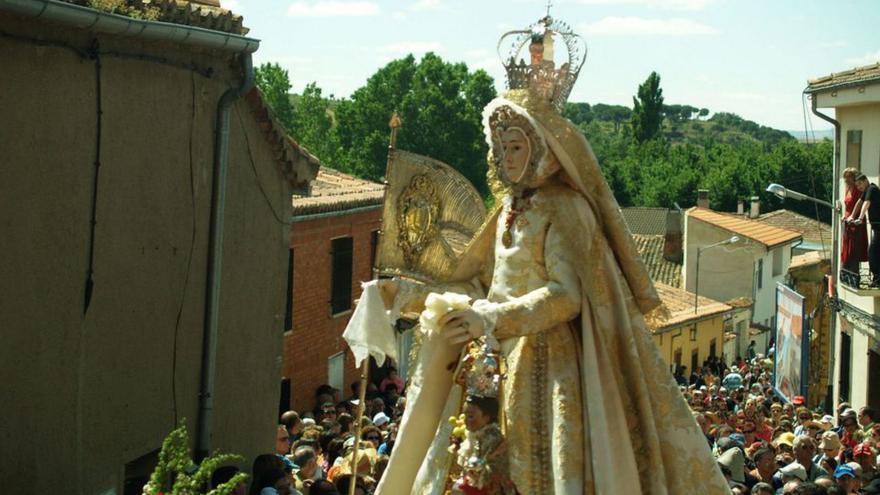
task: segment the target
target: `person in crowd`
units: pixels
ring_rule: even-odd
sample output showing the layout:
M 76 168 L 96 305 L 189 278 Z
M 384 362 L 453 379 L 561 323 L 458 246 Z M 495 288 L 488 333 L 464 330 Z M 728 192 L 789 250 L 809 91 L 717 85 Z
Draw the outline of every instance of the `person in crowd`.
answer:
M 843 181 L 846 186 L 846 191 L 843 197 L 844 210 L 843 215 L 843 238 L 840 253 L 840 262 L 845 270 L 855 275 L 859 273 L 859 264 L 864 261 L 868 261 L 868 229 L 864 222 L 854 222 L 862 216 L 862 194 L 856 186 L 856 179 L 859 175 L 858 169 L 850 167 L 843 170 Z
M 387 429 L 390 419 L 385 413 L 384 411 L 380 411 L 374 415 L 372 421 L 373 425 L 383 431 Z
M 856 474 L 852 467 L 851 467 L 846 464 L 838 466 L 834 473 L 834 477 L 838 485 L 846 495 L 857 493 L 857 485 Z
M 293 473 L 293 480 L 295 484 L 295 488 L 301 492 L 306 493 L 316 479 L 323 479 L 323 473 L 319 465 L 315 450 L 307 446 L 300 446 L 294 451 L 293 458 L 293 462 L 300 468 Z
M 392 411 L 396 404 L 400 396 L 399 394 L 400 390 L 398 389 L 397 385 L 393 383 L 389 383 L 386 387 L 383 398 L 385 405 L 385 411 Z
M 863 204 L 858 218 L 851 222 L 858 225 L 867 221 L 871 223 L 871 236 L 868 248 L 868 256 L 870 272 L 872 277 L 870 283 L 871 287 L 876 287 L 880 286 L 880 189 L 874 184 L 870 183 L 866 175 L 860 174 L 856 179 L 856 187 L 862 194 L 861 200 Z
M 776 491 L 770 484 L 764 482 L 760 482 L 751 488 L 751 495 L 775 495 Z
M 294 441 L 298 440 L 304 428 L 302 420 L 297 412 L 290 410 L 282 414 L 279 422 L 287 428 L 290 443 L 292 444 Z
M 364 478 L 360 476 L 355 477 L 349 473 L 338 477 L 334 484 L 337 490 L 341 494 L 349 494 L 350 483 L 355 483 L 355 495 L 368 495 L 369 492 Z
M 841 449 L 842 445 L 836 432 L 832 431 L 826 431 L 821 434 L 820 441 L 818 448 L 819 452 L 814 460 L 819 464 L 824 459 L 837 459 Z
M 386 437 L 384 442 L 379 446 L 378 451 L 380 455 L 390 456 L 395 442 L 398 430 L 398 423 L 391 423 L 388 428 Z
M 804 466 L 795 461 L 783 466 L 778 471 L 777 475 L 783 486 L 788 483 L 794 480 L 800 482 L 807 481 L 807 472 Z
M 809 421 L 813 421 L 813 416 L 811 412 L 805 407 L 802 406 L 797 408 L 796 412 L 798 423 L 794 430 L 795 436 L 799 436 L 805 433 L 805 424 Z
M 866 441 L 870 442 L 874 449 L 880 450 L 880 424 L 875 423 L 871 429 L 870 436 Z
M 841 442 L 844 447 L 852 449 L 863 440 L 864 433 L 858 425 L 856 412 L 851 408 L 846 409 L 839 415 L 842 432 L 840 435 Z
M 862 470 L 861 479 L 864 483 L 874 478 L 877 473 L 876 458 L 875 453 L 868 442 L 861 442 L 853 448 L 853 461 L 859 464 Z
M 276 455 L 284 465 L 284 469 L 288 472 L 294 471 L 298 467 L 287 456 L 290 452 L 291 447 L 289 434 L 285 425 L 279 424 L 277 428 L 276 439 Z
M 860 409 L 857 418 L 859 424 L 862 428 L 865 435 L 869 435 L 873 426 L 876 422 L 878 417 L 878 411 L 872 407 L 866 406 Z
M 384 441 L 381 430 L 375 426 L 371 425 L 366 427 L 361 430 L 361 440 L 368 442 L 372 445 L 372 448 L 377 449 Z
M 258 490 L 256 493 L 260 495 L 303 495 L 299 491 L 293 488 L 290 477 L 283 469 L 273 468 L 262 474 L 260 478 L 253 481 Z
M 354 417 L 347 413 L 338 414 L 337 421 L 341 427 L 339 432 L 340 436 L 348 435 L 353 433 Z
M 380 383 L 379 388 L 379 392 L 387 394 L 389 385 L 394 385 L 398 393 L 402 393 L 404 389 L 405 385 L 404 380 L 399 376 L 396 368 L 390 367 L 387 375 Z
M 210 484 L 210 489 L 215 489 L 224 484 L 229 482 L 234 476 L 240 472 L 240 469 L 234 466 L 221 466 L 212 473 Z M 247 495 L 247 483 L 243 481 L 237 483 L 230 493 L 230 495 Z
M 798 463 L 805 469 L 807 476 L 803 481 L 813 481 L 820 476 L 827 476 L 828 474 L 824 469 L 812 460 L 816 454 L 816 449 L 815 440 L 811 437 L 807 435 L 800 435 L 795 438 L 793 445 L 793 449 L 795 460 Z
M 308 495 L 348 495 L 347 493 L 341 494 L 336 488 L 333 483 L 327 480 L 316 480 L 309 490 Z
M 338 415 L 335 403 L 331 401 L 327 401 L 321 404 L 320 411 L 320 415 L 319 417 L 321 421 L 330 421 L 335 422 L 337 419 L 337 415 Z
M 269 471 L 278 470 L 286 471 L 286 466 L 278 454 L 263 454 L 256 456 L 252 464 L 251 475 L 251 483 L 249 493 L 251 495 L 259 495 L 261 486 L 258 486 L 263 478 Z
M 755 450 L 752 456 L 752 460 L 755 467 L 751 474 L 758 480 L 771 486 L 774 491 L 782 487 L 781 480 L 774 477 L 778 467 L 776 463 L 776 458 L 775 451 L 772 446 L 768 444 L 764 444 Z

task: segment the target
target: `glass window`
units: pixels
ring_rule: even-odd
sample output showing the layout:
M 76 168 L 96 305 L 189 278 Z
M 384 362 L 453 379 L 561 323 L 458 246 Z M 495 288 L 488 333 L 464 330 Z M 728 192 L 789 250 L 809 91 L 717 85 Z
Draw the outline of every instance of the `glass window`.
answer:
M 331 313 L 335 314 L 349 310 L 352 304 L 351 297 L 352 292 L 353 246 L 351 237 L 336 238 L 332 242 L 332 250 L 331 307 Z
M 758 259 L 756 266 L 755 274 L 756 280 L 756 286 L 759 290 L 763 288 L 763 259 Z
M 345 356 L 344 352 L 340 352 L 333 355 L 328 358 L 328 384 L 333 387 L 339 390 L 343 390 L 344 380 L 344 372 Z

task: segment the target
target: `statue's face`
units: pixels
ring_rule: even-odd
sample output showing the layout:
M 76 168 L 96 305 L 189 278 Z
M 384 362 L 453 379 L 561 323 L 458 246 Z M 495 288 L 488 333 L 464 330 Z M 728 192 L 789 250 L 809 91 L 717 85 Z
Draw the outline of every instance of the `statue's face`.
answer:
M 522 130 L 514 128 L 502 132 L 501 137 L 502 151 L 503 155 L 502 160 L 502 166 L 503 172 L 509 182 L 515 184 L 522 180 L 526 170 L 530 157 L 531 152 L 528 139 Z

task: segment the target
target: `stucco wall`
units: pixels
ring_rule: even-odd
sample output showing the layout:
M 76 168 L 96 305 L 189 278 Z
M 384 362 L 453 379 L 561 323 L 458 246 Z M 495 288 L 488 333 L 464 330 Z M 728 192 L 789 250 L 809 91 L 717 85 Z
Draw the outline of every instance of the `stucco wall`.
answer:
M 210 78 L 183 68 L 117 56 L 101 56 L 101 124 L 96 226 L 94 236 L 94 291 L 88 311 L 83 313 L 97 142 L 95 62 L 66 49 L 0 37 L 0 59 L 5 69 L 0 72 L 0 149 L 0 327 L 4 336 L 0 352 L 0 399 L 10 406 L 0 433 L 0 484 L 10 493 L 117 493 L 122 487 L 125 464 L 158 448 L 177 418 L 185 418 L 194 438 L 197 412 L 216 102 L 224 90 L 236 82 L 230 57 L 217 53 L 189 53 L 172 45 L 144 44 L 132 39 L 99 38 L 103 50 L 153 55 L 214 70 Z M 288 227 L 274 218 L 289 219 L 289 187 L 245 104 L 239 101 L 232 115 L 213 446 L 249 457 L 273 449 L 281 344 L 276 318 L 284 309 Z M 85 50 L 92 42 L 85 33 L 0 16 L 0 30 L 28 37 L 63 41 Z
M 716 354 L 719 358 L 724 351 L 723 326 L 724 318 L 720 316 L 703 320 L 697 322 L 695 339 L 691 340 L 690 332 L 695 324 L 689 324 L 654 334 L 654 340 L 665 362 L 672 368 L 675 352 L 680 349 L 682 354 L 681 364 L 687 367 L 687 373 L 691 373 L 691 357 L 694 350 L 698 351 L 698 366 L 702 366 L 703 362 L 710 356 L 711 341 L 715 338 L 716 346 Z

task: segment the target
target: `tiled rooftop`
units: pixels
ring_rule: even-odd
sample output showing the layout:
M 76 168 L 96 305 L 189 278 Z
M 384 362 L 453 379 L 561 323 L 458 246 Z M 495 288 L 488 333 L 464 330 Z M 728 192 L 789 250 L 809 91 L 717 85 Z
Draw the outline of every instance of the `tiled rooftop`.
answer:
M 860 85 L 870 83 L 880 83 L 880 61 L 873 64 L 835 73 L 808 81 L 808 86 L 806 92 L 810 93 L 848 86 Z
M 250 30 L 242 25 L 243 17 L 221 7 L 219 1 L 215 0 L 188 1 L 176 0 L 136 0 L 125 4 L 129 7 L 146 12 L 155 12 L 158 16 L 152 20 L 195 27 L 239 35 L 245 35 Z M 90 0 L 61 0 L 65 2 L 92 8 Z
M 818 264 L 824 262 L 830 262 L 828 253 L 820 251 L 810 251 L 806 253 L 792 257 L 789 267 L 789 270 L 791 270 Z
M 656 326 L 651 329 L 655 332 L 683 325 L 694 320 L 716 315 L 720 315 L 733 310 L 731 306 L 703 296 L 698 297 L 698 304 L 695 312 L 693 293 L 661 283 L 655 283 L 656 289 L 663 303 L 669 311 L 669 318 L 655 323 Z
M 318 159 L 293 139 L 274 116 L 271 109 L 265 100 L 261 92 L 255 87 L 245 95 L 244 99 L 250 107 L 251 113 L 259 125 L 276 158 L 283 166 L 283 172 L 295 190 L 305 191 L 311 181 L 315 179 L 320 163 Z
M 800 233 L 766 224 L 758 221 L 735 215 L 720 213 L 706 208 L 694 207 L 687 212 L 690 217 L 758 242 L 765 245 L 768 249 L 802 238 Z
M 681 265 L 667 260 L 663 256 L 665 239 L 663 235 L 645 235 L 633 234 L 633 238 L 640 255 L 652 280 L 666 284 L 673 287 L 681 287 Z
M 830 246 L 832 234 L 831 226 L 808 217 L 788 210 L 777 210 L 760 215 L 756 220 L 762 223 L 787 230 L 801 233 L 805 241 L 818 244 L 826 244 Z
M 292 200 L 294 216 L 310 214 L 342 211 L 365 206 L 376 205 L 381 205 L 384 198 L 384 185 L 362 179 L 325 167 L 321 167 L 308 195 L 294 195 Z
M 634 207 L 629 207 L 625 208 L 621 208 L 621 212 L 629 229 L 632 234 L 649 235 L 664 235 L 666 232 L 666 219 L 668 210 L 664 208 Z

